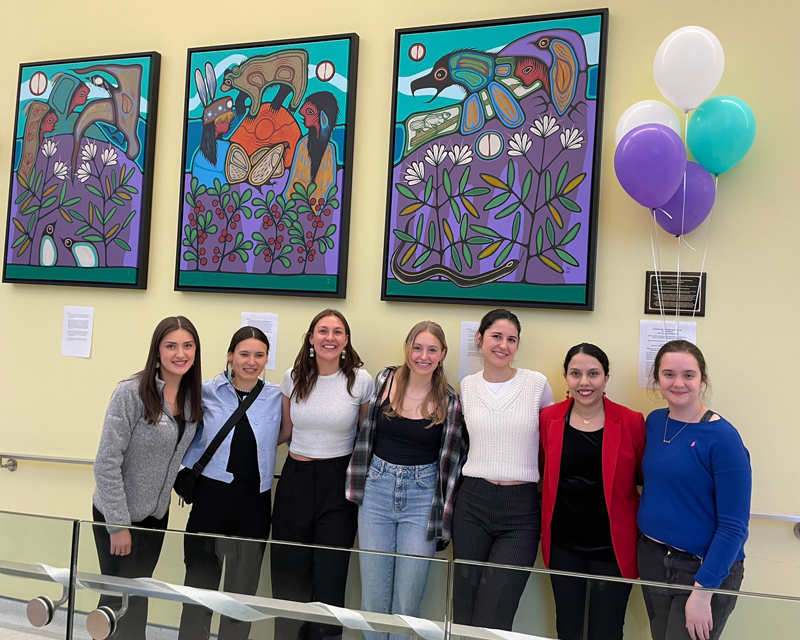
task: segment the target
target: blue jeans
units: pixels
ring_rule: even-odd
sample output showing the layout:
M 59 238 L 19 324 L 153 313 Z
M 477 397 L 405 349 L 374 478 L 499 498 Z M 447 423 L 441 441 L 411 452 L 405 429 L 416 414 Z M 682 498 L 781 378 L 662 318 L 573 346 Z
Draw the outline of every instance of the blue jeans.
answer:
M 358 515 L 359 547 L 363 550 L 386 552 L 430 558 L 435 554 L 436 540 L 426 540 L 428 521 L 438 475 L 438 463 L 416 466 L 393 465 L 373 455 L 368 472 L 363 502 Z M 430 564 L 428 560 L 369 554 L 359 554 L 362 589 L 362 609 L 366 611 L 418 616 Z M 365 640 L 385 640 L 390 634 L 378 632 L 364 632 Z M 407 636 L 391 634 L 391 640 L 399 639 Z

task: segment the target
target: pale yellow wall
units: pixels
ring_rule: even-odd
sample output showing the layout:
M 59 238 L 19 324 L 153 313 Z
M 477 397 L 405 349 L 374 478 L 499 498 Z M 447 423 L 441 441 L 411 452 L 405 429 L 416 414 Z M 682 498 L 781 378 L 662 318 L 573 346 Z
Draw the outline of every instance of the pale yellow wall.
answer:
M 600 2 L 431 0 L 324 2 L 275 2 L 184 0 L 101 3 L 50 1 L 4 4 L 0 34 L 0 116 L 6 124 L 0 128 L 0 202 L 6 202 L 16 80 L 19 62 L 153 50 L 162 53 L 162 63 L 148 289 L 142 292 L 0 284 L 0 451 L 93 458 L 107 399 L 116 382 L 141 367 L 152 328 L 162 316 L 179 313 L 191 317 L 202 335 L 206 377 L 219 371 L 230 334 L 239 324 L 241 310 L 280 313 L 278 369 L 268 377 L 277 382 L 294 357 L 302 328 L 328 301 L 311 299 L 179 293 L 172 291 L 180 175 L 186 51 L 188 47 L 354 32 L 361 37 L 352 201 L 348 298 L 334 303 L 351 321 L 354 343 L 371 373 L 399 358 L 401 338 L 412 323 L 428 317 L 441 322 L 452 341 L 448 370 L 456 374 L 459 321 L 479 319 L 486 308 L 466 306 L 383 303 L 379 299 L 383 239 L 394 28 L 591 8 Z M 730 0 L 726 2 L 611 0 L 600 210 L 595 311 L 585 312 L 516 309 L 524 328 L 519 364 L 544 371 L 560 397 L 564 389 L 558 366 L 566 348 L 579 341 L 593 341 L 607 350 L 612 360 L 611 398 L 647 413 L 656 403 L 636 385 L 638 322 L 642 317 L 644 271 L 652 268 L 647 217 L 621 190 L 613 174 L 613 129 L 622 110 L 640 99 L 661 98 L 652 79 L 652 60 L 659 43 L 672 30 L 691 23 L 706 26 L 720 38 L 726 53 L 726 71 L 717 92 L 738 95 L 751 105 L 759 124 L 755 144 L 745 162 L 720 180 L 708 261 L 708 317 L 698 320 L 698 340 L 711 366 L 714 407 L 738 426 L 751 453 L 754 473 L 753 510 L 800 513 L 800 437 L 796 407 L 798 350 L 796 334 L 800 221 L 794 189 L 798 165 L 797 105 L 800 100 L 797 66 L 800 11 L 796 2 Z M 90 469 L 23 464 L 17 473 L 0 472 L 0 508 L 88 518 L 92 483 Z M 800 594 L 800 544 L 787 524 L 753 521 L 745 589 Z M 59 356 L 62 305 L 94 305 L 96 312 L 92 358 L 87 360 Z M 683 250 L 683 269 L 699 269 L 700 255 Z M 674 251 L 662 250 L 663 267 L 675 265 Z M 689 240 L 700 249 L 705 235 L 699 232 Z M 183 515 L 173 513 L 172 526 L 180 527 Z M 5 236 L 5 213 L 0 218 L 0 238 Z

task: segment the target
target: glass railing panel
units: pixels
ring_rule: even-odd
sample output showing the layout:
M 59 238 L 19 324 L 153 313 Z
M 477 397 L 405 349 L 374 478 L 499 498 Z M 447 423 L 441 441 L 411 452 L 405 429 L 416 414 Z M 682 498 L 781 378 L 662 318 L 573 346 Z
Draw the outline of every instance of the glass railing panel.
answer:
M 667 638 L 688 636 L 676 634 L 685 624 L 685 618 L 680 618 L 690 593 L 710 594 L 713 616 L 724 640 L 750 640 L 761 637 L 780 639 L 795 638 L 800 627 L 800 598 L 736 591 L 694 589 L 650 582 L 535 569 L 508 567 L 456 560 L 453 571 L 453 615 L 452 636 L 458 640 L 500 640 L 508 630 L 538 639 L 577 638 L 591 640 L 623 637 L 627 640 L 649 640 L 654 637 L 664 637 L 664 627 L 653 633 L 644 595 L 647 591 L 653 612 L 655 625 L 667 625 Z M 560 606 L 556 607 L 555 594 L 559 597 Z
M 6 512 L 0 512 L 0 638 L 13 637 L 31 637 L 66 638 L 69 590 L 64 586 L 69 584 L 74 521 L 63 519 Z
M 450 563 L 445 559 L 408 557 L 308 545 L 167 531 L 132 530 L 132 554 L 139 552 L 151 553 L 161 545 L 154 562 L 151 554 L 152 579 L 136 577 L 131 560 L 115 563 L 108 556 L 109 537 L 103 524 L 80 523 L 77 569 L 81 587 L 76 594 L 77 610 L 88 613 L 88 620 L 76 620 L 73 631 L 99 637 L 116 627 L 116 634 L 143 634 L 146 626 L 149 637 L 203 640 L 216 633 L 220 640 L 279 640 L 318 639 L 342 636 L 347 640 L 360 639 L 364 630 L 368 640 L 387 637 L 419 636 L 434 640 L 443 640 L 449 606 Z M 397 572 L 399 591 L 392 598 L 390 572 Z M 391 615 L 393 603 L 401 613 L 417 614 L 403 617 Z M 375 613 L 385 602 L 390 604 L 387 613 Z M 146 563 L 139 565 L 139 574 L 149 573 Z M 402 585 L 414 585 L 414 592 Z

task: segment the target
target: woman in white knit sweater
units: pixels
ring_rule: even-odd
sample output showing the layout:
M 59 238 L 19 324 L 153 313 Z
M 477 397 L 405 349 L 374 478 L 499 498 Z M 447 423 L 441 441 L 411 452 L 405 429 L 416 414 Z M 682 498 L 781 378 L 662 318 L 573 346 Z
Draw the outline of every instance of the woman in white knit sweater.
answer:
M 453 529 L 453 552 L 456 559 L 529 567 L 534 565 L 540 537 L 541 517 L 536 485 L 538 481 L 539 410 L 554 403 L 553 393 L 544 375 L 539 372 L 512 367 L 522 329 L 516 315 L 504 309 L 496 309 L 483 316 L 476 338 L 484 361 L 484 371 L 465 377 L 461 383 L 462 409 L 470 448 L 463 471 L 464 479 L 456 500 Z M 515 613 L 527 580 L 527 573 L 508 569 L 484 569 L 476 565 L 458 565 L 454 585 L 454 619 L 456 623 L 500 629 L 511 630 Z

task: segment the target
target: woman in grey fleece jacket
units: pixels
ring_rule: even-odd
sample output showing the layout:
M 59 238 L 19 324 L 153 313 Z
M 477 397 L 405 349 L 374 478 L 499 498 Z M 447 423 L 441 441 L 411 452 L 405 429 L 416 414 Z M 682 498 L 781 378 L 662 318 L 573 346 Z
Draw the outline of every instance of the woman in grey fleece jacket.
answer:
M 200 415 L 201 384 L 200 345 L 198 334 L 191 322 L 182 315 L 163 319 L 154 331 L 146 364 L 144 370 L 119 383 L 112 396 L 105 418 L 94 468 L 96 487 L 93 497 L 93 516 L 95 521 L 107 524 L 93 526 L 100 567 L 103 574 L 131 578 L 152 576 L 159 557 L 167 524 L 172 487 L 182 459 L 194 436 Z M 128 611 L 119 621 L 115 636 L 116 640 L 144 640 L 147 620 L 147 598 L 131 596 Z M 119 609 L 122 601 L 119 597 L 101 596 L 99 605 Z

